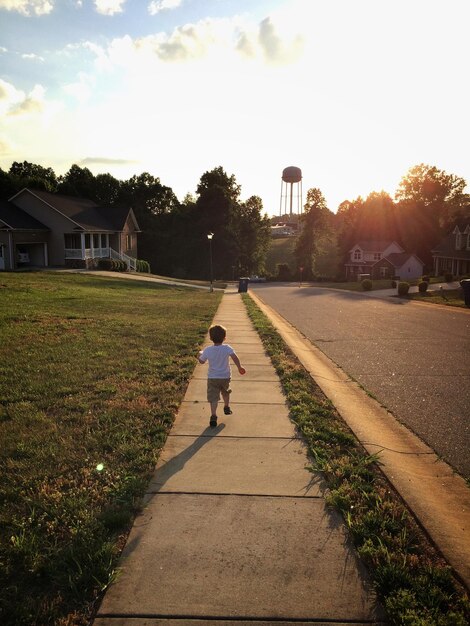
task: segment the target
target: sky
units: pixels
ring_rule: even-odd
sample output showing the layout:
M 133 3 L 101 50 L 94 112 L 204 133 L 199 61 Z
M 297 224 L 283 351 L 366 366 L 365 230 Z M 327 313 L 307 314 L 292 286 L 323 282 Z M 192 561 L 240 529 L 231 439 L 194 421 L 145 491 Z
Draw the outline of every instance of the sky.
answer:
M 241 200 L 260 195 L 267 215 L 276 215 L 287 206 L 281 181 L 283 169 L 292 165 L 301 169 L 303 201 L 309 188 L 319 188 L 333 212 L 341 202 L 384 190 L 393 197 L 401 180 L 412 166 L 425 163 L 470 181 L 470 0 L 0 0 L 0 167 L 7 171 L 14 161 L 26 161 L 53 168 L 57 175 L 66 173 L 73 163 L 88 168 L 95 174 L 108 172 L 120 180 L 149 171 L 182 200 L 187 193 L 195 194 L 201 176 L 219 165 L 241 185 Z

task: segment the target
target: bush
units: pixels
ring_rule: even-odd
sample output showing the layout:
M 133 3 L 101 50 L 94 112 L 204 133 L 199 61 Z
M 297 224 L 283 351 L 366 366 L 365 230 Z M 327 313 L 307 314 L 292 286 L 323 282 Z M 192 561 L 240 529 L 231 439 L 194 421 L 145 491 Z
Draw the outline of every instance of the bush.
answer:
M 423 275 L 421 279 L 423 281 L 428 283 L 430 282 L 430 278 L 429 275 Z
M 113 259 L 111 262 L 112 265 L 111 268 L 112 271 L 121 272 L 127 271 L 128 267 L 126 262 L 125 261 Z
M 108 271 L 112 271 L 114 269 L 113 264 L 114 263 L 112 259 L 108 258 L 100 258 L 98 262 L 98 268 L 104 270 Z
M 429 284 L 427 281 L 422 280 L 422 281 L 418 283 L 418 289 L 420 293 L 424 293 L 427 291 Z
M 398 295 L 402 296 L 406 296 L 408 294 L 410 285 L 409 284 L 408 282 L 402 281 L 398 283 Z
M 392 288 L 396 288 L 397 286 L 397 282 L 396 280 L 392 280 L 391 283 Z
M 364 279 L 361 281 L 362 289 L 365 291 L 369 291 L 371 290 L 373 285 L 371 280 L 369 279 Z
M 137 272 L 146 273 L 150 273 L 150 265 L 147 261 L 143 260 L 137 260 L 136 264 L 136 268 Z
M 453 280 L 453 274 L 451 273 L 446 273 L 444 276 L 445 281 L 448 282 L 452 282 Z

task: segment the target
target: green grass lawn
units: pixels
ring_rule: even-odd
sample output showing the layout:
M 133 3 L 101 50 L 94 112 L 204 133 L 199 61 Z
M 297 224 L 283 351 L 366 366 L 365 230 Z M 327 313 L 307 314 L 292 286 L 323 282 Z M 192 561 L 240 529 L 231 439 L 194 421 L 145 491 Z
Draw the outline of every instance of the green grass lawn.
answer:
M 296 238 L 294 237 L 280 237 L 276 238 L 271 238 L 266 260 L 266 268 L 269 274 L 276 276 L 277 274 L 277 264 L 283 263 L 287 263 L 291 271 L 295 273 L 296 269 L 296 263 L 293 251 Z
M 0 578 L 0 622 L 3 626 L 29 624 L 86 625 L 96 599 L 113 579 L 117 558 L 193 370 L 197 353 L 222 294 L 86 275 L 44 273 L 0 274 Z
M 444 305 L 462 308 L 467 308 L 464 301 L 462 291 L 461 289 L 446 289 L 441 292 L 439 291 L 429 291 L 422 293 L 413 293 L 403 297 L 405 299 L 427 303 Z

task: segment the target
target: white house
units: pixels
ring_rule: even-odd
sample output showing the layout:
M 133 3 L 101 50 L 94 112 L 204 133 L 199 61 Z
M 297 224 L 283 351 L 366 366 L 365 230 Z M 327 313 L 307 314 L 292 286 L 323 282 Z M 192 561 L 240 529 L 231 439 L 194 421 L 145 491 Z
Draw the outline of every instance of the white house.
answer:
M 398 244 L 394 241 L 370 241 L 357 242 L 349 252 L 349 258 L 345 265 L 345 272 L 348 280 L 357 280 L 361 274 L 369 274 L 372 279 L 389 278 L 397 278 L 401 280 L 413 280 L 422 276 L 424 264 L 415 254 L 407 252 Z

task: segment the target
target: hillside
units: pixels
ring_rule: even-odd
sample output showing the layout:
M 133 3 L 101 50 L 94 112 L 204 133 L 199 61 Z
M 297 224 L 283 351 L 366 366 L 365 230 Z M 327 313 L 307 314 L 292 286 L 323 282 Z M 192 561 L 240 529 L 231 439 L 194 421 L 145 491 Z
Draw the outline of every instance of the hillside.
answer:
M 283 237 L 281 238 L 272 238 L 271 241 L 266 260 L 266 269 L 268 273 L 276 275 L 277 271 L 277 264 L 282 263 L 287 263 L 292 271 L 296 265 L 295 259 L 293 254 L 293 250 L 296 238 L 292 237 Z

